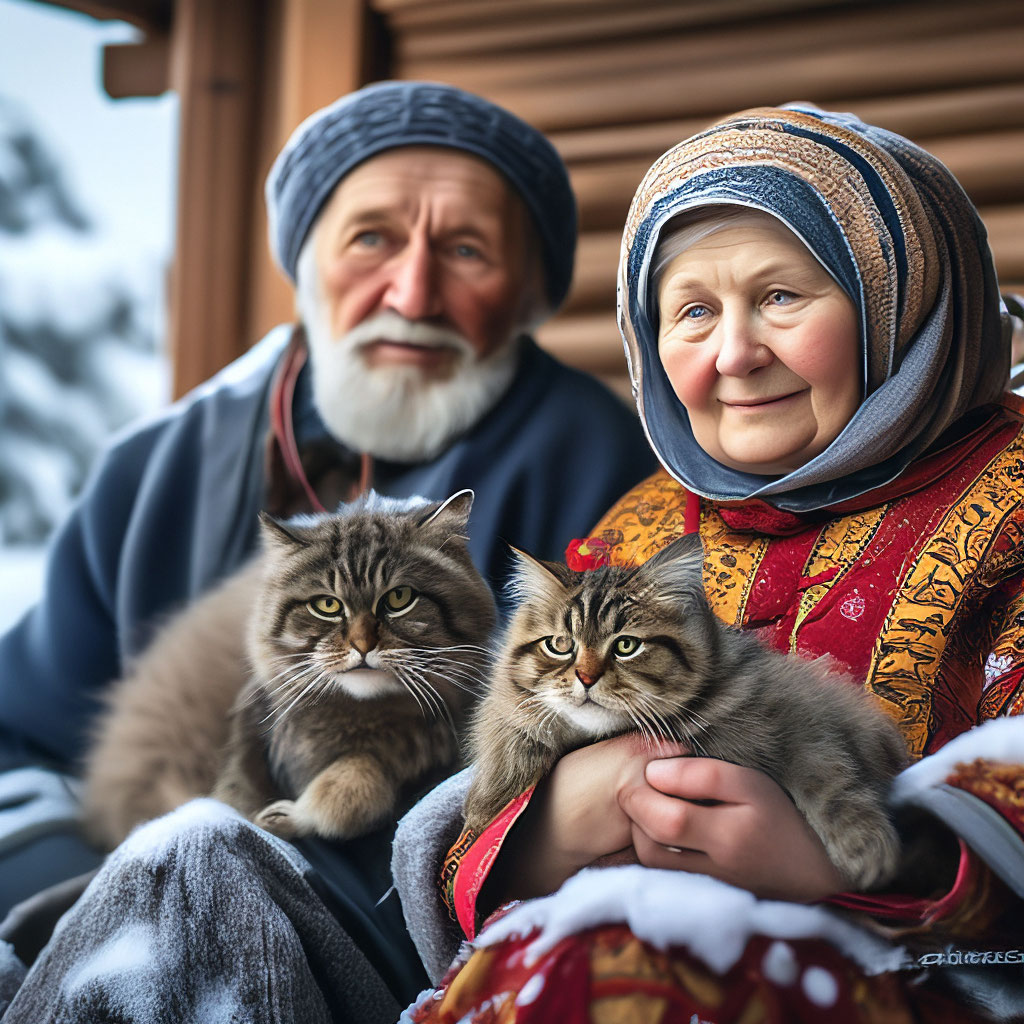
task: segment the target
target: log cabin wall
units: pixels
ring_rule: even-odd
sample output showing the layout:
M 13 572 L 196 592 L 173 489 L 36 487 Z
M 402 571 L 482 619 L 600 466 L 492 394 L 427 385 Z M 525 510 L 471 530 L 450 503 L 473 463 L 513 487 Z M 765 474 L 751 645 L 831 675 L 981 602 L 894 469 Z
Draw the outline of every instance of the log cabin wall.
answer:
M 621 230 L 633 191 L 651 162 L 669 147 L 727 113 L 753 106 L 807 99 L 827 108 L 853 111 L 863 119 L 908 136 L 945 161 L 978 206 L 989 231 L 1002 283 L 1020 290 L 1024 281 L 1024 5 L 1017 0 L 964 3 L 857 3 L 738 0 L 671 2 L 644 0 L 370 0 L 384 17 L 391 39 L 393 77 L 442 80 L 488 96 L 547 132 L 567 161 L 579 201 L 581 232 L 575 281 L 564 310 L 539 333 L 543 344 L 569 363 L 593 371 L 625 392 L 625 366 L 614 318 L 615 276 Z
M 598 374 L 625 395 L 625 367 L 614 319 L 615 277 L 620 232 L 632 193 L 649 164 L 665 149 L 724 114 L 747 107 L 801 99 L 853 113 L 920 142 L 949 165 L 979 207 L 989 230 L 1003 288 L 1024 292 L 1024 6 L 1017 0 L 846 2 L 813 0 L 231 0 L 176 0 L 171 36 L 174 82 L 210 104 L 235 104 L 254 127 L 246 132 L 232 120 L 209 120 L 205 137 L 183 135 L 182 169 L 187 173 L 190 146 L 225 148 L 195 165 L 236 189 L 179 234 L 173 315 L 178 393 L 197 383 L 273 326 L 292 317 L 291 291 L 268 259 L 261 189 L 270 163 L 294 126 L 313 110 L 365 82 L 387 77 L 446 81 L 488 96 L 546 131 L 566 158 L 579 199 L 581 233 L 574 284 L 566 306 L 540 333 L 540 342 L 566 361 Z M 194 18 L 220 8 L 220 22 L 239 19 L 233 71 L 204 66 Z M 205 179 L 195 170 L 179 184 L 179 225 L 185 225 Z M 220 273 L 231 287 L 218 297 L 209 285 L 222 257 L 231 265 Z M 250 179 L 238 175 L 237 153 L 245 151 Z M 216 303 L 231 311 L 218 318 Z

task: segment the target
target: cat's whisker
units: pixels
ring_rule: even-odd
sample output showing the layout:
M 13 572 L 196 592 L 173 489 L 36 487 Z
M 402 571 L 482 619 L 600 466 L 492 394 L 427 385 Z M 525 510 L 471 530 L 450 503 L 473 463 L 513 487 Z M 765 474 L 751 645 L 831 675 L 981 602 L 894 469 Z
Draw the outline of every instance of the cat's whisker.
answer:
M 468 644 L 460 644 L 458 645 L 450 645 L 430 647 L 407 647 L 403 650 L 409 653 L 431 653 L 454 652 L 464 652 L 475 651 L 488 656 L 492 653 L 489 648 L 480 645 Z
M 410 669 L 416 671 L 420 674 L 428 674 L 440 678 L 459 689 L 474 696 L 479 694 L 481 680 L 455 672 L 449 666 L 435 666 L 418 664 L 414 662 L 395 659 L 387 664 L 392 668 L 396 665 L 401 664 Z
M 432 717 L 444 717 L 454 736 L 458 736 L 456 727 L 447 704 L 426 680 L 420 679 L 415 679 L 411 676 L 407 679 L 399 676 L 400 680 L 409 688 L 415 697 L 417 690 L 421 693 L 425 701 L 429 701 L 433 713 Z
M 637 692 L 632 695 L 632 698 L 639 707 L 642 713 L 651 726 L 656 738 L 661 740 L 668 739 L 679 741 L 680 728 L 674 727 L 663 708 L 660 708 L 654 698 L 648 694 Z M 690 734 L 684 726 L 683 730 L 689 740 Z
M 405 675 L 406 674 L 396 668 L 392 671 L 399 681 L 408 691 L 416 701 L 424 717 L 431 717 L 428 713 L 428 709 L 420 695 L 418 688 L 413 680 Z
M 702 728 L 706 729 L 711 727 L 711 723 L 696 711 L 691 708 L 687 707 L 683 710 L 691 719 L 700 724 Z
M 558 709 L 547 705 L 537 724 L 538 731 L 547 734 L 552 723 L 557 721 L 561 717 L 561 713 Z
M 446 702 L 441 695 L 436 693 L 430 685 L 426 684 L 429 690 L 435 693 L 436 698 L 440 704 L 440 709 L 444 718 L 449 726 L 454 737 L 458 737 L 457 729 L 449 708 Z
M 413 670 L 416 680 L 424 695 L 430 702 L 435 711 L 435 716 L 442 716 L 448 718 L 454 730 L 454 723 L 451 719 L 450 713 L 447 704 L 436 689 L 425 676 Z
M 268 692 L 275 692 L 287 686 L 295 680 L 300 679 L 317 668 L 315 662 L 311 661 L 309 663 L 291 667 L 279 673 L 268 680 L 268 684 L 287 676 L 279 683 L 275 686 L 268 686 Z
M 690 722 L 691 727 L 687 727 L 686 717 L 691 717 L 689 709 L 681 708 L 677 710 L 675 721 L 670 721 L 668 714 L 664 709 L 658 708 L 654 699 L 648 694 L 638 694 L 637 697 L 647 714 L 659 724 L 657 730 L 662 739 L 673 739 L 679 742 L 686 742 L 697 757 L 707 757 L 695 734 L 703 729 L 700 725 Z
M 641 693 L 634 693 L 633 698 L 640 706 L 655 726 L 655 730 L 662 739 L 677 739 L 677 731 L 670 722 L 664 710 L 658 706 L 654 698 L 647 694 Z
M 636 727 L 645 744 L 649 750 L 653 750 L 654 742 L 648 726 L 645 719 L 634 708 L 627 706 L 625 709 L 627 715 Z
M 276 701 L 278 706 L 288 700 L 291 693 L 302 689 L 311 677 L 319 678 L 320 672 L 313 667 L 297 673 L 267 691 L 266 695 L 272 702 Z
M 438 709 L 432 692 L 428 689 L 425 679 L 419 674 L 410 671 L 408 677 L 407 682 L 415 686 L 416 691 L 421 694 L 426 705 L 431 712 L 430 717 L 437 717 L 438 713 Z
M 325 673 L 321 672 L 310 681 L 288 705 L 285 709 L 278 714 L 276 724 L 280 724 L 294 707 L 325 677 Z M 328 680 L 331 677 L 327 676 Z
M 421 677 L 428 673 L 441 678 L 457 688 L 474 696 L 479 696 L 480 684 L 484 679 L 462 671 L 462 666 L 444 659 L 436 664 L 413 658 L 404 657 L 405 651 L 391 653 L 387 652 L 381 654 L 381 664 L 395 672 L 399 666 L 418 673 Z M 478 685 L 469 685 L 474 682 Z
M 418 667 L 457 674 L 463 678 L 486 681 L 489 674 L 486 666 L 476 666 L 466 662 L 447 657 L 425 657 L 421 655 L 410 655 L 407 650 L 393 653 L 392 658 L 413 664 Z

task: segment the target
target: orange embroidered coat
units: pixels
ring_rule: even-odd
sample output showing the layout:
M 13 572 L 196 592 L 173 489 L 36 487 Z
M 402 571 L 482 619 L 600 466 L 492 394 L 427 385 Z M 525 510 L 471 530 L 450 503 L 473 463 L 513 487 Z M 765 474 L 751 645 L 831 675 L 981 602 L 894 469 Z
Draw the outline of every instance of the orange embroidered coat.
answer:
M 767 644 L 808 657 L 831 655 L 868 688 L 899 725 L 914 760 L 933 753 L 954 737 L 986 719 L 1021 713 L 1024 702 L 1024 402 L 1008 395 L 1003 406 L 986 408 L 966 436 L 914 464 L 892 484 L 822 513 L 796 515 L 757 502 L 699 505 L 699 529 L 705 549 L 705 590 L 714 610 L 726 623 L 756 631 Z M 661 471 L 624 496 L 602 520 L 586 543 L 614 564 L 638 564 L 698 523 L 694 496 Z M 476 899 L 504 838 L 530 797 L 526 793 L 503 812 L 480 838 L 464 834 L 451 852 L 443 876 L 446 899 L 467 935 L 475 933 Z M 853 897 L 845 903 L 885 916 L 923 919 L 990 916 L 978 903 L 990 888 L 981 859 L 965 851 L 955 890 L 936 901 Z M 1012 826 L 1024 862 L 1024 767 L 980 759 L 958 767 L 946 781 L 986 802 Z

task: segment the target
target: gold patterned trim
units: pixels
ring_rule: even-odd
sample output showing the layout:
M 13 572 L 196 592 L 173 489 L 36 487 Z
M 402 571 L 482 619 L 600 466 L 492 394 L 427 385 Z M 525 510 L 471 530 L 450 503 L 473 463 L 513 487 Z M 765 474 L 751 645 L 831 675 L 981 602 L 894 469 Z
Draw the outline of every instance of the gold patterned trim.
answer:
M 873 651 L 866 684 L 899 725 L 912 757 L 924 754 L 932 731 L 932 688 L 943 657 L 952 624 L 970 580 L 976 574 L 1003 521 L 1020 506 L 1024 481 L 1024 442 L 1019 434 L 1004 450 L 997 454 L 944 516 L 942 521 L 906 574 Z M 914 550 L 913 538 L 908 538 L 907 550 Z
M 831 521 L 823 528 L 807 560 L 802 574 L 804 579 L 812 579 L 833 569 L 834 574 L 828 579 L 808 587 L 801 596 L 789 642 L 791 652 L 796 653 L 798 632 L 803 623 L 818 604 L 860 559 L 890 507 L 886 505 Z
M 611 563 L 617 565 L 640 565 L 685 532 L 686 493 L 683 487 L 663 471 L 659 471 L 630 491 L 613 506 L 590 534 L 607 542 Z
M 747 603 L 757 570 L 768 548 L 769 542 L 767 537 L 731 531 L 715 508 L 706 507 L 702 509 L 700 531 L 704 548 L 704 588 L 710 604 L 719 619 L 734 626 L 741 626 Z

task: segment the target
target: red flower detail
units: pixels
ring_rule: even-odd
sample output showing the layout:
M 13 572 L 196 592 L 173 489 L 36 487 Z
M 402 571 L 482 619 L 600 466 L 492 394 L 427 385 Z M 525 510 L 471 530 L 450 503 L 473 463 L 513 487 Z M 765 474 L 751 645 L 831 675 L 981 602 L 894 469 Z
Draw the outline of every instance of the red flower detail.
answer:
M 610 563 L 610 551 L 608 543 L 598 536 L 571 540 L 565 552 L 565 558 L 567 566 L 574 571 L 587 571 Z

